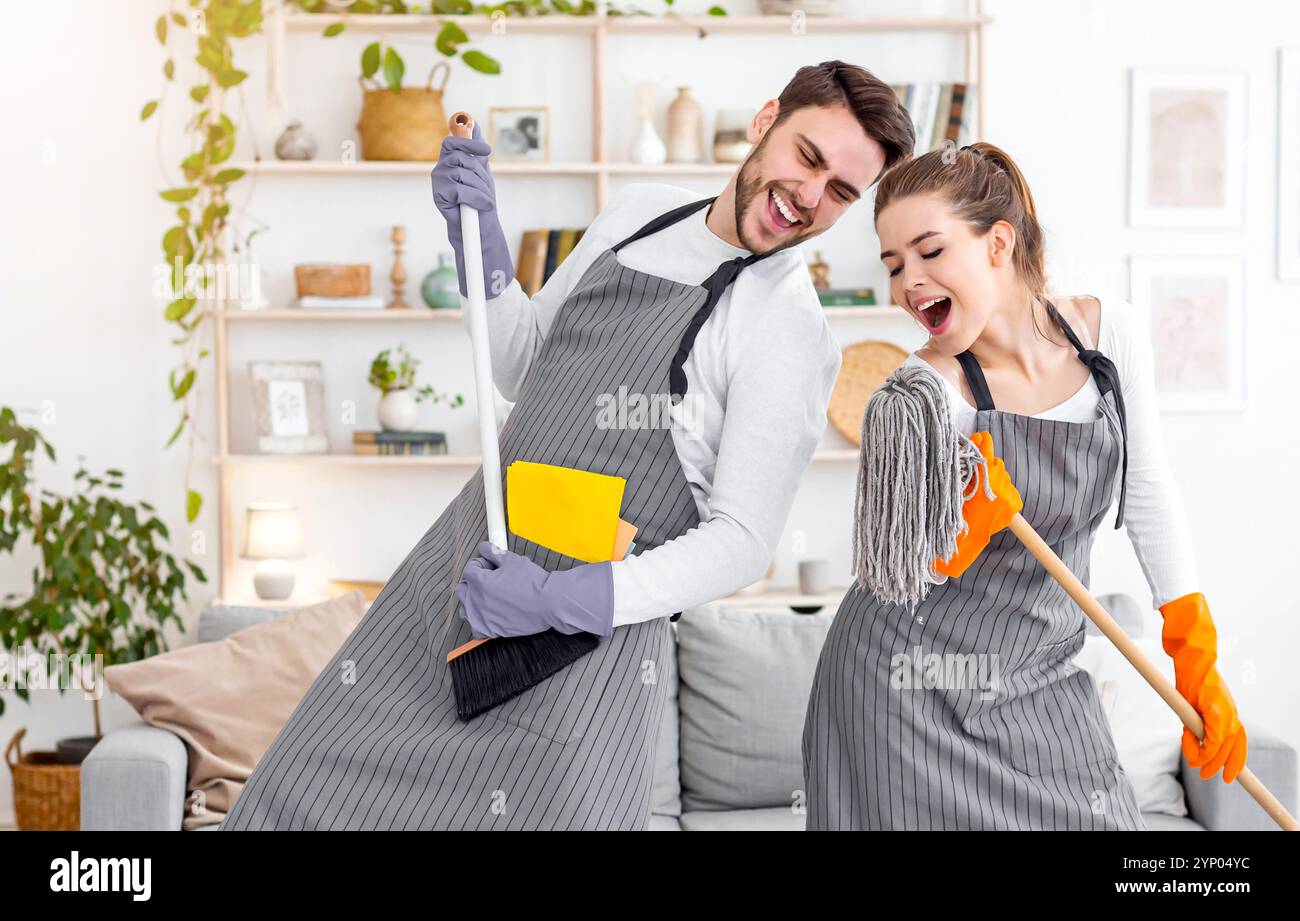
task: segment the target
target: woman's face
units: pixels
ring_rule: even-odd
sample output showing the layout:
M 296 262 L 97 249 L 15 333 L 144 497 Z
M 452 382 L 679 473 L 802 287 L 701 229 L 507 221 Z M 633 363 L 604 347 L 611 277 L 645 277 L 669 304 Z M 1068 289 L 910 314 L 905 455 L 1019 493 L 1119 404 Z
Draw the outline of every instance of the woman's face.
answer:
M 889 273 L 892 301 L 904 307 L 930 334 L 930 348 L 952 357 L 964 351 L 980 336 L 999 297 L 1010 267 L 1010 226 L 1000 223 L 982 236 L 952 211 L 944 200 L 929 193 L 895 199 L 878 216 L 875 227 L 882 246 L 881 259 Z

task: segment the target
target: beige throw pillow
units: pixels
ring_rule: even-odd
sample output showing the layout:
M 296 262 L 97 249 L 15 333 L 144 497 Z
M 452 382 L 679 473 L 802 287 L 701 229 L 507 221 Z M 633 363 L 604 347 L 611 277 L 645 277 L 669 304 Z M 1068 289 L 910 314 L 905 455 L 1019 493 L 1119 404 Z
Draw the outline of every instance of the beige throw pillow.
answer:
M 186 646 L 137 662 L 108 666 L 104 680 L 148 723 L 174 733 L 184 741 L 189 753 L 185 829 L 220 823 L 234 803 L 248 777 L 312 683 L 363 616 L 368 606 L 361 592 L 355 590 L 335 599 L 299 609 L 239 631 L 221 640 Z

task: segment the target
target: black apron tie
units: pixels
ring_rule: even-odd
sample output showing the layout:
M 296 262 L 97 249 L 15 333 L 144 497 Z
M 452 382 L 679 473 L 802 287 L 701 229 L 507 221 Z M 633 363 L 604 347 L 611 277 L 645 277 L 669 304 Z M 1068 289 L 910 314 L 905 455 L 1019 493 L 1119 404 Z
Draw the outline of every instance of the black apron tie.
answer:
M 1114 362 L 1098 350 L 1084 349 L 1073 330 L 1050 301 L 1044 300 L 1050 313 L 1076 349 L 1079 358 L 1091 371 L 1099 391 L 1103 398 L 1107 392 L 1113 393 L 1115 405 L 1120 424 L 1122 439 L 1122 468 L 1120 496 L 1115 526 L 1116 530 L 1122 526 L 1125 507 L 1128 455 L 1126 410 L 1118 370 Z
M 1113 393 L 1122 436 L 1122 471 L 1121 488 L 1115 530 L 1122 526 L 1125 506 L 1128 457 L 1126 411 L 1117 368 L 1113 361 L 1099 351 L 1091 349 L 1081 349 L 1078 353 L 1079 358 L 1091 371 L 1099 390 L 1103 396 L 1108 392 Z
M 691 351 L 698 332 L 707 320 L 724 292 L 731 284 L 743 268 L 775 252 L 755 253 L 745 257 L 740 256 L 721 264 L 713 274 L 700 285 L 708 291 L 707 299 L 691 319 L 670 365 L 669 379 L 673 404 L 679 403 L 687 390 L 687 381 L 683 366 Z

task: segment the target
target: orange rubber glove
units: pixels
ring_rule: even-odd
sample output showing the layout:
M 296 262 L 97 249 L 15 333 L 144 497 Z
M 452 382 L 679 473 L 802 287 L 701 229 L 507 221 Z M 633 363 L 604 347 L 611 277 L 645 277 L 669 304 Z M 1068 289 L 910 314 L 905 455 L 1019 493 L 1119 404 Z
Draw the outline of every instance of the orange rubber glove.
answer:
M 957 537 L 957 549 L 947 561 L 937 557 L 931 567 L 936 573 L 954 578 L 958 577 L 974 562 L 987 546 L 993 534 L 1007 527 L 1013 518 L 1023 507 L 1022 499 L 1006 471 L 1003 460 L 995 455 L 992 437 L 986 430 L 972 434 L 971 439 L 979 448 L 987 463 L 975 474 L 980 481 L 973 495 L 964 502 L 961 512 L 967 528 Z M 986 495 L 981 471 L 986 469 L 989 484 L 995 496 L 991 501 Z
M 1201 717 L 1204 724 L 1204 738 L 1199 742 L 1189 728 L 1184 728 L 1182 743 L 1183 754 L 1191 766 L 1200 768 L 1201 779 L 1208 780 L 1222 769 L 1224 783 L 1231 783 L 1245 764 L 1247 756 L 1247 739 L 1234 701 L 1214 664 L 1217 658 L 1216 633 L 1205 598 L 1202 593 L 1192 593 L 1166 603 L 1159 608 L 1164 620 L 1161 645 L 1174 662 L 1176 688 Z

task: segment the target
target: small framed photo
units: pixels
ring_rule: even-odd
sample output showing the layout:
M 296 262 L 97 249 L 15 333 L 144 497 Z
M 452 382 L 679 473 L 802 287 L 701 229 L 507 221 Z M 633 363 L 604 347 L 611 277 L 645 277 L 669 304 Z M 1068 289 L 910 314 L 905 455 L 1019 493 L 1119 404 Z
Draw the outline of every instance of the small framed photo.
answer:
M 322 366 L 319 362 L 253 361 L 248 364 L 258 431 L 257 447 L 258 453 L 281 454 L 304 454 L 327 453 L 328 445 L 325 422 Z
M 1137 227 L 1206 228 L 1232 228 L 1242 226 L 1246 137 L 1247 77 L 1241 73 L 1157 73 L 1135 70 L 1131 74 L 1130 189 L 1130 224 Z
M 1145 312 L 1153 347 L 1155 387 L 1162 411 L 1243 411 L 1246 399 L 1245 368 L 1244 259 L 1234 256 L 1135 256 L 1130 257 L 1130 302 Z
M 1279 128 L 1278 225 L 1279 229 L 1278 278 L 1285 281 L 1300 281 L 1300 48 L 1286 48 L 1279 51 Z
M 489 142 L 493 158 L 505 161 L 549 162 L 549 111 L 547 106 L 537 107 L 491 107 L 489 111 Z

